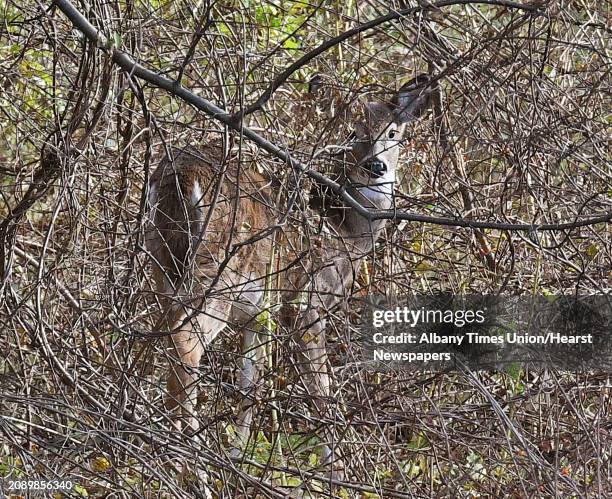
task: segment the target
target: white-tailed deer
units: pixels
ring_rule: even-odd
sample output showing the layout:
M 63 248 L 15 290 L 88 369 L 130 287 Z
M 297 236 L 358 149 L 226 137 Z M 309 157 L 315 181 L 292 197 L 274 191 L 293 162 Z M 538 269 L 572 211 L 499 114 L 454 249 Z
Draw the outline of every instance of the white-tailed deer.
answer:
M 177 428 L 186 422 L 193 430 L 199 428 L 195 414 L 197 369 L 205 348 L 227 324 L 243 329 L 243 368 L 240 380 L 245 399 L 239 414 L 237 427 L 242 438 L 248 434 L 252 418 L 252 401 L 261 371 L 262 348 L 254 322 L 262 310 L 266 277 L 274 238 L 282 242 L 283 252 L 277 252 L 283 305 L 279 322 L 293 334 L 300 349 L 302 375 L 321 419 L 329 415 L 330 380 L 325 338 L 326 312 L 344 299 L 350 292 L 362 260 L 372 249 L 385 225 L 385 220 L 369 221 L 338 200 L 326 210 L 331 234 L 316 241 L 303 241 L 301 248 L 295 244 L 301 231 L 290 222 L 280 226 L 271 181 L 252 167 L 224 154 L 221 146 L 211 144 L 196 151 L 183 150 L 163 160 L 151 178 L 149 199 L 151 208 L 147 245 L 154 261 L 154 278 L 162 306 L 161 331 L 168 331 L 173 359 L 167 383 L 167 407 L 174 411 Z M 431 91 L 426 76 L 420 75 L 402 87 L 391 102 L 359 104 L 351 117 L 355 140 L 338 161 L 336 180 L 364 207 L 375 209 L 392 208 L 399 154 L 407 122 L 420 116 L 428 104 Z M 323 451 L 326 462 L 333 457 L 328 441 Z

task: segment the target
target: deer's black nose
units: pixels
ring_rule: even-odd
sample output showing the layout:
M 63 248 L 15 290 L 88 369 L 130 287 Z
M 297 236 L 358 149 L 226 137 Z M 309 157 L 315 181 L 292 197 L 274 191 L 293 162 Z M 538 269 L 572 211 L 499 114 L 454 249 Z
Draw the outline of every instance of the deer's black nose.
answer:
M 367 166 L 371 173 L 375 177 L 380 177 L 384 175 L 387 171 L 387 167 L 385 163 L 378 159 L 372 159 Z

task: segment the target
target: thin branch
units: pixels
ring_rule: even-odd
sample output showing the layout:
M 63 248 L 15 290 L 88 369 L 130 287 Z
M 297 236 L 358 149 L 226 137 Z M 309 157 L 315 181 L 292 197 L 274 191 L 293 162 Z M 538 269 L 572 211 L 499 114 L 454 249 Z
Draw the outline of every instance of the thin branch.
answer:
M 346 40 L 356 35 L 386 23 L 399 20 L 409 15 L 455 5 L 480 4 L 485 4 L 528 11 L 539 15 L 543 15 L 536 6 L 522 4 L 515 2 L 503 0 L 491 0 L 487 1 L 477 0 L 445 0 L 439 2 L 393 11 L 385 15 L 359 25 L 337 36 L 326 41 L 294 62 L 276 77 L 269 86 L 253 104 L 243 111 L 235 114 L 237 119 L 262 109 L 264 104 L 270 99 L 275 90 L 279 88 L 293 73 L 323 53 Z

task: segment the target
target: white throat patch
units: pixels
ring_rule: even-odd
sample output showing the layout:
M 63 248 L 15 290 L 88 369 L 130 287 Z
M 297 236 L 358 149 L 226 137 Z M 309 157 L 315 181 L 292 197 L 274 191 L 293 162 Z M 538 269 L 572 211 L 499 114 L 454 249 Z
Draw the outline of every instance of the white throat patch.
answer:
M 377 208 L 380 209 L 387 209 L 392 205 L 393 199 L 394 185 L 396 180 L 394 171 L 385 173 L 385 175 L 372 181 L 370 185 L 357 187 L 357 190 Z

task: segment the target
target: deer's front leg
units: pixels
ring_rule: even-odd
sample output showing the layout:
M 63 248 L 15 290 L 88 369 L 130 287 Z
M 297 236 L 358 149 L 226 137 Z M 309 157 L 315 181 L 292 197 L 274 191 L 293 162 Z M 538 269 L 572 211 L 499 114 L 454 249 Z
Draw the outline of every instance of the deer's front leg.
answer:
M 298 364 L 300 371 L 304 378 L 305 386 L 313 400 L 317 415 L 324 420 L 331 421 L 335 420 L 334 414 L 335 408 L 331 396 L 331 387 L 325 336 L 326 319 L 322 317 L 315 310 L 311 310 L 302 315 L 300 322 L 302 326 L 296 329 L 295 339 L 299 346 L 302 359 Z M 341 470 L 342 464 L 335 452 L 336 441 L 333 423 L 326 423 L 324 433 L 325 442 L 322 446 L 322 456 L 324 464 L 331 464 L 334 468 L 332 473 L 335 478 L 342 478 Z
M 353 261 L 344 253 L 328 259 L 326 264 L 313 272 L 309 278 L 310 283 L 304 287 L 308 290 L 294 295 L 290 307 L 286 312 L 295 330 L 294 338 L 299 346 L 303 362 L 298 363 L 308 391 L 313 398 L 315 408 L 320 418 L 327 421 L 325 425 L 325 442 L 322 447 L 323 462 L 332 466 L 332 477 L 339 479 L 343 478 L 342 468 L 344 463 L 337 457 L 335 427 L 336 406 L 331 397 L 331 385 L 325 334 L 327 322 L 326 314 L 339 303 L 351 288 L 354 278 L 354 270 Z M 309 299 L 304 302 L 305 296 Z

